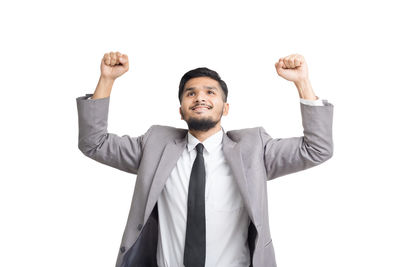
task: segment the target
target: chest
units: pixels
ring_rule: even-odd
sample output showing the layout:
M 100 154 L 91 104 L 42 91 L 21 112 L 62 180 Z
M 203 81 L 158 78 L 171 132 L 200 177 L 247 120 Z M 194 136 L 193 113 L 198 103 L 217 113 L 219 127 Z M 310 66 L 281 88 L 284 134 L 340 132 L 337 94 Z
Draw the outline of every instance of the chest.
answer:
M 225 159 L 221 150 L 211 154 L 203 154 L 206 174 L 205 196 L 206 206 L 210 211 L 231 211 L 240 210 L 244 205 L 237 183 L 233 176 L 232 170 Z M 176 206 L 180 206 L 185 207 L 187 199 L 189 184 L 193 163 L 196 157 L 196 153 L 190 153 L 186 151 L 181 155 L 166 182 L 163 192 L 164 196 Z

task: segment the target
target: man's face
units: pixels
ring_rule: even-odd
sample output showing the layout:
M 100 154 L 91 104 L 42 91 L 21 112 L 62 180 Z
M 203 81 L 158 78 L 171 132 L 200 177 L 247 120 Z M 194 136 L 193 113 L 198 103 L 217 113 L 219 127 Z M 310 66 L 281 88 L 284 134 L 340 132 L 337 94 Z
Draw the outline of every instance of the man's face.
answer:
M 189 129 L 203 131 L 207 131 L 216 126 L 220 126 L 222 115 L 226 116 L 228 114 L 229 104 L 223 102 L 224 93 L 217 81 L 208 77 L 196 77 L 187 81 L 183 89 L 181 107 L 178 109 L 181 115 L 181 119 L 187 122 Z

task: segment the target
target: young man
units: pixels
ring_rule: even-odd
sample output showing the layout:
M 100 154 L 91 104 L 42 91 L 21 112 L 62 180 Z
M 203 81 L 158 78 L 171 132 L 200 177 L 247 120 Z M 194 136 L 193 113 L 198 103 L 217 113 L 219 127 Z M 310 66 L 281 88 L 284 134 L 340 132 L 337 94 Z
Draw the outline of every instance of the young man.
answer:
M 271 267 L 276 266 L 275 254 L 269 227 L 266 181 L 318 165 L 333 157 L 332 125 L 333 115 L 333 105 L 326 100 L 319 99 L 312 90 L 306 63 L 303 56 L 295 54 L 282 58 L 275 64 L 278 75 L 295 83 L 299 94 L 304 136 L 288 138 L 273 138 L 261 127 L 234 130 L 226 132 L 221 125 L 221 117 L 228 114 L 229 106 L 227 102 L 228 88 L 217 72 L 206 68 L 197 68 L 186 73 L 181 79 L 178 94 L 181 105 L 179 111 L 181 118 L 188 124 L 188 129 L 183 129 L 153 124 L 145 134 L 137 137 L 121 136 L 107 132 L 108 110 L 112 85 L 116 79 L 129 69 L 128 57 L 118 52 L 111 52 L 104 55 L 101 65 L 101 74 L 95 93 L 77 98 L 79 126 L 79 149 L 87 156 L 97 161 L 137 176 L 131 207 L 118 254 L 116 267 L 131 267 L 136 266 L 151 267 L 184 266 L 188 267 L 207 266 L 238 266 Z

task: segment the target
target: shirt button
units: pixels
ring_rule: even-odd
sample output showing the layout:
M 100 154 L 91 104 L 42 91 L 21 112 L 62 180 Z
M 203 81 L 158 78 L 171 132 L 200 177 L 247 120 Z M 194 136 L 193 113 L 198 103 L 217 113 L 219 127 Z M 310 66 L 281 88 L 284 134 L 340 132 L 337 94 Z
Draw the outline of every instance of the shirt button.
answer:
M 142 229 L 143 225 L 141 224 L 140 223 L 137 227 L 137 230 L 140 231 Z
M 123 246 L 120 248 L 120 252 L 123 253 L 125 252 L 125 247 Z

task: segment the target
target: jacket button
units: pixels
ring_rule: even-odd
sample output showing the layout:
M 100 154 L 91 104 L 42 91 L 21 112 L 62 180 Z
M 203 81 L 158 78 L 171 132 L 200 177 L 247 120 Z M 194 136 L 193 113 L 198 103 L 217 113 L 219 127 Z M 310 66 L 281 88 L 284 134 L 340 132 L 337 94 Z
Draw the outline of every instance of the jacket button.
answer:
M 143 225 L 141 224 L 140 223 L 137 227 L 137 230 L 140 231 L 142 229 Z
M 123 253 L 125 252 L 125 247 L 123 246 L 120 248 L 120 252 Z

